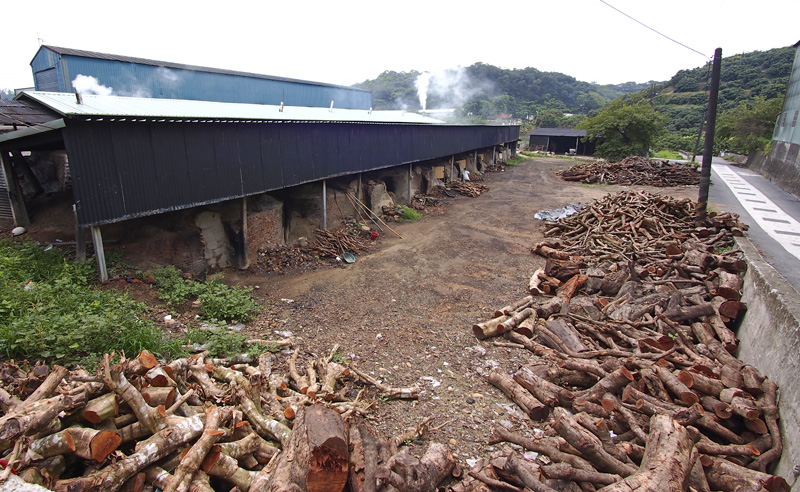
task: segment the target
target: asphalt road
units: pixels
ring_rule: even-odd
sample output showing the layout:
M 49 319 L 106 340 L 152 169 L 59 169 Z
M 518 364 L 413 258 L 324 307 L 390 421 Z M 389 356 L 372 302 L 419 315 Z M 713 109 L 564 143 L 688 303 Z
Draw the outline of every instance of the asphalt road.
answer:
M 800 291 L 800 221 L 800 199 L 785 191 L 762 176 L 744 167 L 732 165 L 723 159 L 715 157 L 712 162 L 712 184 L 709 195 L 709 210 L 726 211 L 738 213 L 742 221 L 750 227 L 747 236 L 765 258 L 796 290 Z

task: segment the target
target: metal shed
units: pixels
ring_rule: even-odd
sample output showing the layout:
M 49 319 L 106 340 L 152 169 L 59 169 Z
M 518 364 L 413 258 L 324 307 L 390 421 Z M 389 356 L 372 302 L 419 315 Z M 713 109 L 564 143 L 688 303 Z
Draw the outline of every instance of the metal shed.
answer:
M 538 128 L 529 134 L 529 148 L 532 149 L 553 152 L 558 154 L 569 153 L 571 149 L 575 149 L 575 153 L 581 155 L 593 155 L 594 151 L 594 143 L 588 142 L 587 143 L 581 142 L 581 138 L 586 137 L 586 130 L 580 130 L 565 128 Z
M 346 109 L 369 109 L 371 105 L 371 92 L 351 87 L 258 74 L 190 65 L 44 45 L 38 51 L 31 62 L 36 91 L 75 92 L 72 83 L 78 75 L 94 77 L 99 85 L 107 89 L 107 94 L 125 96 L 281 105 L 319 107 L 328 107 L 333 103 L 335 107 Z

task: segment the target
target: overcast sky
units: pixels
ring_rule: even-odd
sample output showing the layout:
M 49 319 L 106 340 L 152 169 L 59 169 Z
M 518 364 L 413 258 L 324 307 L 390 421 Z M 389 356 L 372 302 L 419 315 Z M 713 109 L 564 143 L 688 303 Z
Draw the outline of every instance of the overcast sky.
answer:
M 40 0 L 30 5 L 6 4 L 3 29 L 4 47 L 0 52 L 0 87 L 17 88 L 34 85 L 29 63 L 41 44 L 347 85 L 378 77 L 382 71 L 437 70 L 481 62 L 505 68 L 533 67 L 543 71 L 563 72 L 585 82 L 609 83 L 660 81 L 669 79 L 676 71 L 704 65 L 706 58 L 664 38 L 615 11 L 600 0 L 458 0 L 351 1 L 343 0 L 185 2 L 176 0 L 124 2 L 85 0 L 73 3 Z M 722 47 L 724 56 L 792 45 L 800 40 L 800 0 L 604 0 L 616 8 L 710 58 L 717 47 Z

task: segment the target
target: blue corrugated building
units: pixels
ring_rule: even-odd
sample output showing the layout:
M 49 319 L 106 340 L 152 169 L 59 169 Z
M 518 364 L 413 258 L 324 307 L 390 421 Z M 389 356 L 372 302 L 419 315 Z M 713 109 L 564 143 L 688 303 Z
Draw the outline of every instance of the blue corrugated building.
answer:
M 94 77 L 98 85 L 96 93 L 109 95 L 242 103 L 315 107 L 329 107 L 333 100 L 335 108 L 346 109 L 371 109 L 371 92 L 357 88 L 250 73 L 181 64 L 42 45 L 31 62 L 36 91 L 75 92 L 73 83 L 79 75 Z

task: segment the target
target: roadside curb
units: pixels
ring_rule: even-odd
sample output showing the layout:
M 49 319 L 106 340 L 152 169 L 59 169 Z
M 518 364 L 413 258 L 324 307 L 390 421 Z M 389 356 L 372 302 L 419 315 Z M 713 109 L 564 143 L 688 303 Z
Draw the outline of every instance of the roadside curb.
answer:
M 783 438 L 783 454 L 774 472 L 793 484 L 792 491 L 800 492 L 800 483 L 796 480 L 800 472 L 800 294 L 780 274 L 775 268 L 766 261 L 747 237 L 736 237 L 737 245 L 742 251 L 748 264 L 748 269 L 745 275 L 742 300 L 748 308 L 737 333 L 740 340 L 738 356 L 743 362 L 755 366 L 779 385 L 780 391 L 779 405 Z

